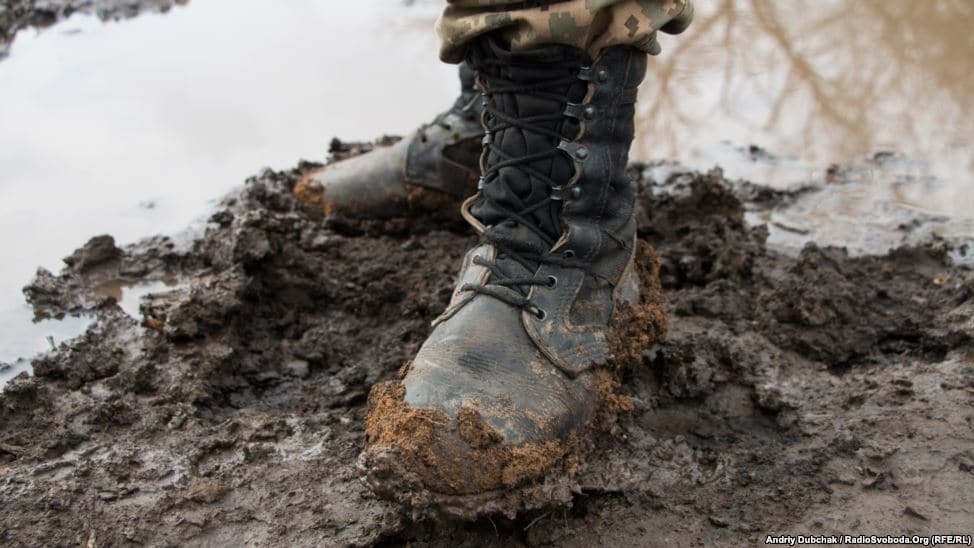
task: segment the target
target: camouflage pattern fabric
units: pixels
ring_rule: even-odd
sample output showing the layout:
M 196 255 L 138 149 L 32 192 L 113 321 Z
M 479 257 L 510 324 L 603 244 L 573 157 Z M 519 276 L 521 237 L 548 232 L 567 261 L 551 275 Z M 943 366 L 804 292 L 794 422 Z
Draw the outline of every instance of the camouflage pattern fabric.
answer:
M 546 44 L 570 45 L 585 50 L 594 58 L 602 48 L 618 45 L 630 45 L 653 55 L 660 53 L 657 31 L 676 34 L 686 29 L 693 17 L 692 0 L 545 0 L 541 1 L 509 0 L 448 0 L 448 4 L 437 23 L 437 28 L 441 41 L 440 58 L 447 62 L 456 63 L 463 59 L 466 44 L 481 34 L 499 31 L 513 50 L 522 50 Z

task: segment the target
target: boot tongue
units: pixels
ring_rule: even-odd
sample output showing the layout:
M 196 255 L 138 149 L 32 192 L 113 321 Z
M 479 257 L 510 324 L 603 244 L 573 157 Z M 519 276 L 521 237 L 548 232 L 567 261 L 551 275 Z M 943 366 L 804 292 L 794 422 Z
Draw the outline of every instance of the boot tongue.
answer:
M 550 183 L 526 171 L 526 166 L 563 186 L 573 176 L 574 167 L 566 155 L 559 153 L 527 164 L 502 168 L 482 188 L 482 199 L 472 207 L 472 213 L 486 225 L 492 239 L 516 252 L 546 254 L 560 235 L 561 202 L 554 201 L 523 216 L 546 236 L 547 240 L 526 226 L 509 218 L 508 211 L 520 212 L 531 207 L 551 196 Z M 514 53 L 508 51 L 493 40 L 485 40 L 479 53 L 491 61 L 478 64 L 488 88 L 529 87 L 575 75 L 582 63 L 582 52 L 573 48 L 554 46 Z M 584 94 L 584 86 L 567 84 L 556 88 L 544 87 L 543 93 L 530 91 L 493 94 L 491 106 L 509 117 L 523 119 L 541 115 L 561 114 L 567 101 L 580 99 L 571 96 Z M 487 163 L 488 168 L 512 157 L 519 157 L 556 150 L 560 139 L 522 128 L 510 127 L 493 132 Z M 578 128 L 565 128 L 565 117 L 529 123 L 532 126 L 557 132 L 571 139 Z M 516 276 L 532 275 L 536 265 L 529 274 L 526 267 L 512 264 L 506 271 Z M 501 122 L 495 121 L 489 124 L 495 126 Z

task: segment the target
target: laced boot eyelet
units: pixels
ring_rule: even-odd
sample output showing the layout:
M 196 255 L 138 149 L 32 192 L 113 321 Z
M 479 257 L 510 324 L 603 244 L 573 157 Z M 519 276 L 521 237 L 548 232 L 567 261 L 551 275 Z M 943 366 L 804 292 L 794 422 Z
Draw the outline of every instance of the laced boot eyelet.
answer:
M 555 276 L 549 275 L 547 278 L 547 285 L 549 288 L 553 288 L 557 286 L 558 280 Z
M 546 311 L 536 306 L 532 305 L 528 312 L 532 313 L 538 320 L 544 320 L 546 317 Z
M 574 250 L 568 249 L 563 252 L 563 257 L 567 259 L 571 259 L 574 258 L 576 254 L 575 254 Z
M 589 151 L 585 146 L 577 142 L 565 140 L 562 140 L 557 147 L 560 150 L 566 153 L 567 155 L 580 162 L 584 162 L 589 156 Z

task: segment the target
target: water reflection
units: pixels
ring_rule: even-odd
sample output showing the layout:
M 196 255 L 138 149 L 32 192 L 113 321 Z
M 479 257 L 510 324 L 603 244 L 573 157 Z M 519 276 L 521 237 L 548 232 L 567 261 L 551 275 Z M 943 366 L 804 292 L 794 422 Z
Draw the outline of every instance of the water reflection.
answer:
M 894 199 L 902 204 L 957 216 L 971 216 L 974 209 L 974 158 L 971 137 L 974 133 L 974 75 L 970 60 L 974 58 L 973 5 L 965 0 L 861 0 L 854 2 L 838 0 L 724 0 L 700 3 L 698 19 L 685 34 L 665 41 L 665 54 L 650 66 L 651 74 L 641 94 L 639 132 L 635 150 L 637 156 L 678 158 L 695 167 L 708 167 L 721 155 L 719 142 L 754 143 L 796 159 L 809 169 L 762 167 L 757 175 L 772 184 L 786 185 L 823 178 L 825 167 L 834 162 L 854 162 L 877 151 L 894 150 L 916 160 L 905 174 L 920 182 L 914 185 L 888 185 Z M 743 175 L 755 175 L 743 164 L 724 166 Z
M 0 335 L 0 388 L 8 380 L 21 372 L 29 369 L 29 357 L 56 347 L 60 343 L 82 335 L 94 320 L 88 316 L 67 316 L 61 320 L 47 320 L 34 323 L 32 310 L 26 305 L 21 303 L 15 303 L 8 307 L 0 306 L 0 319 L 2 319 L 3 331 Z
M 23 31 L 0 66 L 0 289 L 0 361 L 42 350 L 49 325 L 32 326 L 20 290 L 39 265 L 59 271 L 59 259 L 94 234 L 110 233 L 122 244 L 150 234 L 174 232 L 206 213 L 207 204 L 265 165 L 288 169 L 300 158 L 323 160 L 330 138 L 362 139 L 408 131 L 451 103 L 456 93 L 455 69 L 438 63 L 432 26 L 441 1 L 359 0 L 336 6 L 319 0 L 210 0 L 190 2 L 185 8 L 106 25 L 92 17 L 76 17 L 42 32 Z M 683 36 L 664 38 L 664 54 L 650 62 L 650 75 L 641 92 L 635 159 L 671 158 L 702 170 L 720 163 L 731 175 L 783 186 L 812 182 L 831 183 L 793 210 L 758 219 L 820 241 L 880 252 L 899 242 L 888 227 L 908 216 L 929 215 L 945 219 L 935 230 L 974 236 L 974 150 L 972 4 L 965 0 L 714 0 L 698 2 L 698 19 Z M 880 149 L 903 153 L 880 162 L 870 159 Z M 855 170 L 828 171 L 835 162 L 854 164 Z M 771 152 L 752 154 L 747 145 L 754 143 Z
M 174 277 L 158 280 L 136 282 L 121 279 L 111 280 L 93 288 L 93 296 L 96 300 L 108 298 L 112 298 L 126 314 L 137 320 L 141 319 L 140 305 L 143 298 L 152 294 L 169 292 L 181 287 L 180 281 Z
M 450 104 L 457 90 L 455 70 L 436 61 L 436 41 L 431 29 L 440 5 L 434 1 L 407 4 L 388 0 L 360 0 L 342 5 L 339 16 L 331 2 L 316 0 L 210 0 L 193 2 L 167 14 L 146 13 L 136 18 L 107 24 L 92 16 L 76 16 L 44 30 L 23 30 L 12 44 L 10 56 L 0 61 L 0 324 L 0 363 L 48 349 L 47 335 L 61 338 L 53 321 L 33 325 L 21 291 L 39 265 L 57 273 L 62 258 L 95 234 L 112 234 L 121 245 L 155 233 L 174 233 L 206 214 L 211 202 L 265 166 L 287 170 L 301 158 L 323 160 L 331 138 L 360 139 L 406 132 Z M 123 306 L 137 314 L 137 290 L 121 294 Z M 64 333 L 79 333 L 69 319 Z M 27 366 L 20 361 L 13 371 Z

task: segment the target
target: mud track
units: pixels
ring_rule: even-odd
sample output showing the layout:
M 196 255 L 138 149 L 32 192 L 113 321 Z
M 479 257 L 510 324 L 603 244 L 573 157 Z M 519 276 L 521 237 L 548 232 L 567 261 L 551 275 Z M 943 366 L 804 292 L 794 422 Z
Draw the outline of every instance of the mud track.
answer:
M 28 28 L 46 28 L 76 13 L 94 14 L 104 21 L 116 20 L 134 17 L 146 11 L 166 12 L 176 5 L 185 5 L 190 0 L 4 0 L 0 5 L 0 60 L 7 56 L 10 46 L 18 32 Z
M 414 522 L 365 488 L 357 471 L 367 391 L 377 381 L 391 379 L 424 340 L 431 320 L 446 306 L 462 253 L 475 239 L 463 226 L 426 221 L 354 226 L 326 222 L 294 201 L 290 190 L 308 164 L 288 173 L 264 172 L 219 206 L 202 235 L 185 247 L 162 235 L 119 250 L 110 237 L 96 237 L 71 255 L 58 276 L 41 269 L 25 292 L 40 317 L 85 312 L 98 318 L 86 334 L 35 360 L 35 378 L 24 374 L 7 384 L 0 399 L 0 545 L 362 545 L 409 542 L 421 546 L 548 545 L 623 545 L 752 544 L 770 533 L 970 533 L 974 515 L 974 272 L 951 264 L 942 245 L 899 249 L 882 256 L 852 258 L 842 249 L 807 246 L 796 259 L 767 249 L 765 229 L 744 224 L 744 208 L 776 207 L 792 197 L 711 174 L 678 173 L 654 182 L 633 165 L 640 187 L 640 237 L 657 247 L 673 321 L 668 341 L 642 356 L 621 390 L 636 401 L 636 412 L 601 433 L 570 507 L 473 523 Z M 129 318 L 112 299 L 94 299 L 91 288 L 110 280 L 160 280 L 176 276 L 184 284 L 142 301 L 142 319 Z

